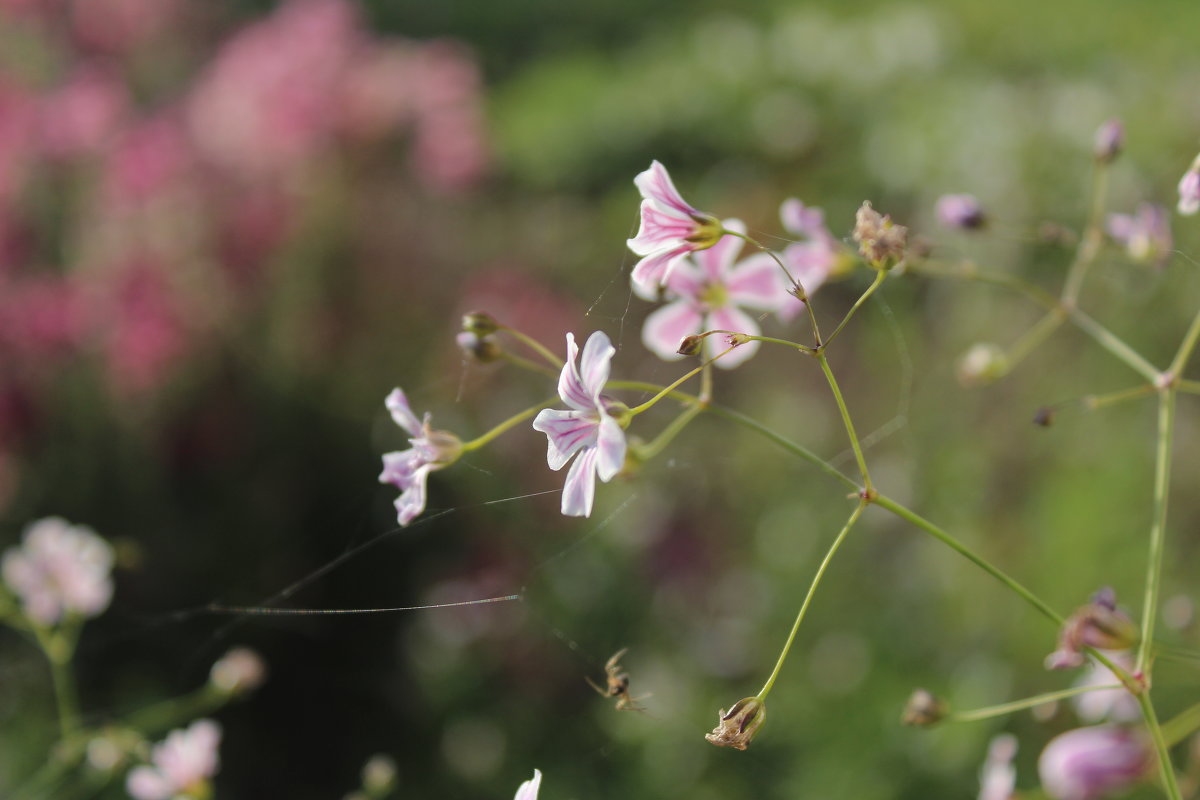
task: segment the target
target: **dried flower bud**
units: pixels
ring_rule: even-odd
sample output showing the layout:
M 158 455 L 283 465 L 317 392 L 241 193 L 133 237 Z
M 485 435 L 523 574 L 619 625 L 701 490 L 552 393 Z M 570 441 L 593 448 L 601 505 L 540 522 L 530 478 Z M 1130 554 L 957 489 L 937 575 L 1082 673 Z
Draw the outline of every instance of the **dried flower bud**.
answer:
M 1067 619 L 1059 633 L 1058 649 L 1047 657 L 1045 664 L 1047 669 L 1064 669 L 1082 666 L 1085 662 L 1084 649 L 1089 648 L 1108 650 L 1123 650 L 1137 643 L 1138 631 L 1131 619 L 1124 612 L 1117 609 L 1114 591 L 1106 586 L 1096 593 L 1088 604 L 1079 608 Z
M 746 344 L 752 341 L 750 334 L 740 333 L 730 333 L 725 336 L 726 342 L 731 346 L 738 346 Z
M 1113 118 L 1101 124 L 1095 132 L 1093 154 L 1097 162 L 1104 164 L 1111 163 L 1120 153 L 1123 148 L 1125 132 L 1124 127 L 1120 120 Z
M 1057 411 L 1051 407 L 1041 407 L 1036 411 L 1032 421 L 1036 425 L 1043 427 L 1050 427 L 1055 420 Z
M 261 657 L 253 650 L 243 647 L 237 647 L 232 649 L 215 663 L 210 672 L 210 682 L 213 687 L 224 693 L 231 694 L 251 691 L 263 683 L 266 675 L 266 667 Z
M 1144 736 L 1132 730 L 1116 726 L 1105 725 L 1080 728 L 1061 734 L 1048 743 L 1039 758 L 1038 767 L 1043 789 L 1047 795 L 1058 800 L 1093 800 L 1122 791 L 1145 778 L 1155 766 L 1155 755 Z
M 936 204 L 936 213 L 939 221 L 946 227 L 968 230 L 975 230 L 984 227 L 986 223 L 986 215 L 977 198 L 970 194 L 947 194 L 939 198 Z
M 703 346 L 703 337 L 695 334 L 683 337 L 680 342 L 677 353 L 684 356 L 696 356 L 700 354 Z
M 498 341 L 491 335 L 481 336 L 471 331 L 464 331 L 456 334 L 456 343 L 466 356 L 481 363 L 490 363 L 501 357 L 503 351 Z
M 957 373 L 959 381 L 965 386 L 977 386 L 987 384 L 1000 378 L 1008 371 L 1008 358 L 1000 346 L 990 343 L 977 343 L 970 348 L 959 361 Z
M 901 717 L 901 723 L 908 726 L 921 727 L 931 726 L 942 720 L 947 714 L 949 710 L 947 703 L 930 692 L 924 689 L 916 689 L 908 700 Z
M 765 703 L 756 697 L 748 697 L 737 702 L 728 712 L 721 710 L 718 724 L 711 733 L 705 735 L 706 740 L 717 746 L 730 747 L 739 750 L 746 750 L 754 736 L 765 720 Z
M 868 201 L 864 202 L 856 214 L 856 223 L 853 233 L 853 238 L 859 245 L 859 252 L 874 269 L 886 269 L 904 258 L 907 239 L 907 228 L 893 223 L 890 216 L 878 214 Z
M 490 314 L 480 311 L 475 311 L 467 313 L 463 316 L 462 327 L 463 331 L 473 333 L 480 337 L 483 337 L 496 332 L 499 328 L 499 324 Z

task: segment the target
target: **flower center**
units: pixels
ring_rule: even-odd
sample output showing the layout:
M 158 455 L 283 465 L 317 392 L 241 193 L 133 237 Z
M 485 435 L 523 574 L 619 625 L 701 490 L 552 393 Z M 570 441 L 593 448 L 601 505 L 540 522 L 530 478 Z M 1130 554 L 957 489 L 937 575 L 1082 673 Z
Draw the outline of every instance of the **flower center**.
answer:
M 729 297 L 728 292 L 725 286 L 719 283 L 709 283 L 698 293 L 697 297 L 700 303 L 704 305 L 707 309 L 714 309 L 721 308 L 727 305 L 729 301 Z

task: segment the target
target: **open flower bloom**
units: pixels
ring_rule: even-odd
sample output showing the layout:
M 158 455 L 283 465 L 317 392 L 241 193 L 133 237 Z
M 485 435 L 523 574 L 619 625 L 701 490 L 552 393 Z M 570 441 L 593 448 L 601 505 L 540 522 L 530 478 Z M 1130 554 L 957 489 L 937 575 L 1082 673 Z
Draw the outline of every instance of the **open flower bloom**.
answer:
M 646 291 L 651 291 L 666 280 L 679 261 L 690 252 L 706 249 L 716 244 L 724 234 L 720 221 L 714 217 L 696 209 L 683 200 L 662 164 L 655 160 L 650 167 L 635 178 L 635 183 L 642 196 L 640 228 L 636 237 L 627 241 L 628 247 L 642 259 L 633 267 L 632 281 Z
M 1137 732 L 1123 727 L 1106 725 L 1075 729 L 1057 736 L 1048 743 L 1039 758 L 1038 769 L 1044 791 L 1055 800 L 1094 800 L 1126 789 L 1146 776 L 1155 764 L 1155 755 L 1145 738 Z
M 216 773 L 218 765 L 218 749 L 221 733 L 219 725 L 212 720 L 202 719 L 191 724 L 188 728 L 172 731 L 164 741 L 154 746 L 151 755 L 151 765 L 137 767 L 128 774 L 125 788 L 135 800 L 164 800 L 194 797 L 209 797 L 208 779 Z
M 26 615 L 40 625 L 54 625 L 69 615 L 93 618 L 108 607 L 113 591 L 111 576 L 114 555 L 111 546 L 88 527 L 70 524 L 62 518 L 52 517 L 34 522 L 26 528 L 22 546 L 5 551 L 0 571 L 7 586 L 20 598 Z
M 611 358 L 616 351 L 606 335 L 598 330 L 587 339 L 577 370 L 578 349 L 572 332 L 566 335 L 568 356 L 558 383 L 559 396 L 571 410 L 546 409 L 537 414 L 532 427 L 548 436 L 547 462 L 551 469 L 557 471 L 578 454 L 567 475 L 562 496 L 561 511 L 566 516 L 590 516 L 594 500 L 595 476 L 608 483 L 624 465 L 626 442 L 619 415 L 627 410 L 624 405 L 600 394 L 609 376 Z
M 426 481 L 429 473 L 448 466 L 458 459 L 462 452 L 462 442 L 451 433 L 431 429 L 429 413 L 420 421 L 413 413 L 403 392 L 397 387 L 388 396 L 384 402 L 396 424 L 412 435 L 410 441 L 412 447 L 407 450 L 388 453 L 383 455 L 383 470 L 378 478 L 381 483 L 389 483 L 400 489 L 401 495 L 395 502 L 399 524 L 405 526 L 422 513 L 426 504 Z
M 1162 266 L 1169 257 L 1173 244 L 1167 211 L 1160 206 L 1148 203 L 1141 203 L 1138 207 L 1136 214 L 1110 214 L 1107 219 L 1106 228 L 1109 235 L 1113 240 L 1124 246 L 1130 258 L 1136 262 Z
M 522 783 L 516 793 L 514 800 L 537 800 L 539 790 L 542 777 L 540 770 L 534 769 L 533 778 Z
M 677 351 L 683 338 L 707 330 L 721 330 L 758 335 L 762 330 L 755 318 L 742 311 L 741 307 L 764 311 L 779 311 L 788 307 L 800 308 L 799 302 L 788 293 L 788 284 L 780 267 L 766 254 L 753 255 L 739 263 L 735 263 L 743 245 L 743 240 L 730 236 L 690 258 L 681 259 L 666 278 L 666 297 L 670 302 L 648 315 L 642 333 L 644 345 L 661 358 L 673 360 L 681 357 Z M 755 354 L 760 342 L 746 342 L 714 363 L 719 367 L 734 368 Z M 727 347 L 722 336 L 710 336 L 705 339 L 706 357 L 712 357 Z M 745 229 L 739 220 L 725 220 L 726 230 L 741 232 Z M 634 290 L 647 299 L 654 298 L 635 283 Z

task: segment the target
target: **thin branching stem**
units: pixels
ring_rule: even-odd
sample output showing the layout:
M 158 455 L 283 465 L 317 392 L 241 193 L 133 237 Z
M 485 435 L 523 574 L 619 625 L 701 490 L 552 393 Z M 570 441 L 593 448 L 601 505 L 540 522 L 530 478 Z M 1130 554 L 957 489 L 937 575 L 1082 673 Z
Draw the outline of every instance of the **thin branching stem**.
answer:
M 1041 694 L 1009 702 L 967 711 L 950 713 L 946 718 L 946 722 L 970 722 L 993 718 L 1047 703 L 1094 691 L 1104 690 L 1123 689 L 1122 685 L 1118 684 L 1095 686 L 1081 686 Z
M 1156 447 L 1153 509 L 1141 629 L 1141 637 L 1136 665 L 1138 671 L 1148 671 L 1152 649 L 1160 588 L 1168 502 L 1174 421 L 1175 393 L 1173 388 L 1168 387 L 1160 391 Z

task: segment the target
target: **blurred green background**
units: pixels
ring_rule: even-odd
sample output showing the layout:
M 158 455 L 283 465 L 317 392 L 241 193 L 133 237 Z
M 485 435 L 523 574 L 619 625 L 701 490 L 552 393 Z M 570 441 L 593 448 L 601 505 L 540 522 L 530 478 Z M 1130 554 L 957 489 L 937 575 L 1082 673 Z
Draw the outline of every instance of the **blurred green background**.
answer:
M 123 384 L 104 345 L 131 311 L 91 300 L 114 280 L 92 197 L 107 148 L 26 168 L 7 202 L 2 390 L 0 544 L 15 543 L 27 521 L 53 514 L 95 527 L 123 552 L 113 607 L 85 630 L 76 669 L 89 722 L 198 686 L 229 644 L 248 643 L 265 655 L 271 676 L 259 693 L 217 715 L 225 729 L 217 798 L 340 798 L 373 752 L 396 758 L 401 797 L 504 798 L 540 767 L 544 798 L 974 797 L 988 739 L 1002 729 L 1019 734 L 1018 787 L 1035 790 L 1037 751 L 1052 734 L 1077 724 L 1070 709 L 922 732 L 897 722 L 910 690 L 923 685 L 965 709 L 1065 687 L 1072 678 L 1041 669 L 1056 631 L 966 561 L 876 508 L 869 510 L 830 570 L 769 704 L 769 721 L 745 754 L 705 744 L 718 710 L 757 690 L 769 672 L 818 562 L 852 507 L 841 486 L 746 431 L 704 416 L 635 478 L 601 486 L 591 520 L 559 516 L 560 476 L 544 468 L 542 436 L 523 426 L 430 480 L 430 509 L 453 512 L 392 533 L 286 600 L 310 608 L 403 606 L 521 593 L 521 602 L 383 616 L 227 619 L 193 611 L 211 602 L 255 604 L 395 526 L 392 489 L 376 484 L 381 453 L 405 446 L 381 401 L 397 385 L 441 427 L 471 438 L 554 390 L 539 376 L 464 363 L 453 342 L 462 311 L 484 309 L 561 350 L 564 331 L 605 330 L 618 345 L 615 375 L 667 384 L 682 371 L 642 349 L 638 329 L 649 308 L 627 288 L 638 198 L 631 179 L 657 157 L 690 201 L 781 245 L 777 205 L 791 195 L 823 208 L 834 235 L 846 238 L 864 198 L 933 243 L 939 258 L 967 258 L 1057 292 L 1072 251 L 1037 239 L 1044 221 L 1079 230 L 1088 210 L 1092 131 L 1113 116 L 1127 125 L 1127 150 L 1114 167 L 1109 209 L 1130 212 L 1142 200 L 1167 205 L 1200 140 L 1199 6 L 1173 0 L 974 3 L 602 2 L 383 1 L 356 5 L 358 36 L 418 48 L 443 39 L 481 82 L 460 102 L 482 140 L 480 161 L 460 180 L 425 176 L 420 125 L 399 114 L 379 135 L 320 139 L 265 182 L 269 222 L 287 209 L 284 229 L 245 251 L 170 227 L 152 262 L 182 298 L 205 299 L 146 381 Z M 1002 288 L 893 276 L 829 354 L 861 433 L 883 430 L 867 455 L 880 488 L 955 533 L 1066 613 L 1104 584 L 1139 610 L 1152 486 L 1153 400 L 1082 414 L 1068 400 L 1135 386 L 1137 376 L 1068 326 L 997 385 L 964 389 L 954 377 L 958 356 L 979 340 L 1009 345 L 1040 316 L 1026 300 Z M 271 2 L 181 4 L 180 17 L 123 51 L 61 28 L 65 5 L 43 18 L 15 1 L 0 22 L 4 84 L 46 93 L 78 64 L 97 60 L 129 86 L 129 113 L 148 117 L 186 102 L 231 38 L 276 10 Z M 1172 215 L 1177 253 L 1163 270 L 1131 265 L 1116 246 L 1105 249 L 1090 276 L 1082 304 L 1156 364 L 1167 364 L 1200 298 L 1194 220 Z M 718 375 L 716 397 L 852 470 L 839 418 L 814 362 L 766 348 L 742 369 Z M 13 786 L 37 767 L 54 737 L 52 697 L 41 656 L 16 635 L 0 631 L 0 786 Z M 1165 596 L 1190 609 L 1198 515 L 1195 399 L 1180 398 Z M 90 281 L 68 312 L 111 317 L 55 341 L 50 356 L 23 343 L 16 287 L 41 280 Z M 618 648 L 649 713 L 620 713 L 586 686 Z M 977 194 L 994 224 L 972 237 L 938 228 L 932 205 L 943 192 Z M 232 169 L 169 219 L 215 218 L 250 190 Z M 1162 662 L 1154 685 L 1164 716 L 1196 700 L 1196 670 Z M 816 311 L 831 326 L 871 279 L 864 270 L 819 292 Z M 154 338 L 177 322 L 178 300 L 129 336 Z M 161 230 L 158 210 L 122 223 L 135 240 Z M 1164 639 L 1193 648 L 1197 630 L 1182 611 Z M 1049 430 L 1030 424 L 1039 406 L 1068 404 Z M 224 120 L 189 117 L 189 136 L 239 118 Z M 637 421 L 651 433 L 671 418 L 664 408 Z M 799 321 L 766 332 L 801 337 Z M 431 85 L 415 70 L 407 89 Z

